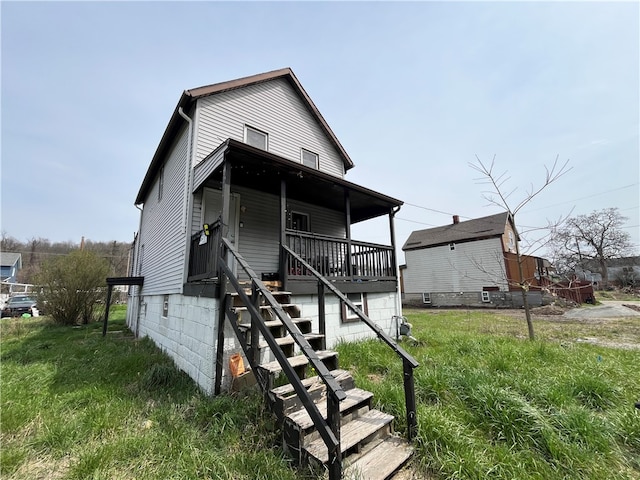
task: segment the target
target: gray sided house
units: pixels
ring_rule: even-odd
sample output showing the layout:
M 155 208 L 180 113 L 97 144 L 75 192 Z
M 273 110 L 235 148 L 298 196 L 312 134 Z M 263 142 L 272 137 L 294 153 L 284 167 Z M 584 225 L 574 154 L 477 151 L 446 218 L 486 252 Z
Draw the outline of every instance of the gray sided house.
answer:
M 461 222 L 458 216 L 453 216 L 453 223 L 444 226 L 412 232 L 403 247 L 406 264 L 402 267 L 403 301 L 405 305 L 428 307 L 520 307 L 522 303 L 520 280 L 516 250 L 516 243 L 519 239 L 511 216 L 506 212 Z M 531 305 L 540 305 L 546 301 L 544 293 L 549 282 L 549 262 L 539 257 L 521 256 L 524 281 L 529 289 L 528 298 Z
M 130 275 L 144 277 L 144 285 L 132 287 L 126 322 L 138 336 L 148 336 L 207 392 L 214 394 L 231 381 L 228 369 L 230 355 L 244 352 L 230 323 L 246 329 L 245 307 L 234 309 L 238 321 L 221 323 L 226 292 L 236 292 L 235 283 L 250 288 L 256 278 L 283 296 L 282 306 L 292 317 L 311 319 L 310 329 L 324 338 L 318 344 L 327 349 L 341 340 L 354 340 L 372 336 L 372 331 L 330 290 L 320 292 L 318 274 L 359 307 L 387 333 L 395 333 L 395 316 L 401 315 L 394 238 L 394 216 L 403 202 L 347 181 L 344 175 L 355 165 L 290 68 L 184 91 L 179 99 L 144 178 L 135 202 L 141 211 Z M 383 215 L 389 217 L 389 244 L 382 245 L 351 238 L 351 226 Z
M 22 267 L 22 260 L 21 253 L 7 252 L 0 252 L 0 281 L 8 283 L 17 283 L 17 273 Z

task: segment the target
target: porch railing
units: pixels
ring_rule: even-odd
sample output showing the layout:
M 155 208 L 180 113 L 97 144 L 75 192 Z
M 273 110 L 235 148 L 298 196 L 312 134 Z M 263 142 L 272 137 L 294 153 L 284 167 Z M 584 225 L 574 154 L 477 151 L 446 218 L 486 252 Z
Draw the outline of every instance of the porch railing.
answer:
M 391 246 L 381 245 L 292 230 L 286 230 L 286 246 L 299 256 L 324 277 L 341 277 L 351 279 L 396 279 L 395 257 Z M 285 266 L 288 277 L 301 277 L 313 275 L 302 262 L 289 255 Z
M 188 273 L 188 281 L 216 278 L 218 274 L 218 262 L 220 246 L 221 224 L 220 220 L 208 225 L 208 232 L 203 229 L 192 235 L 190 249 Z

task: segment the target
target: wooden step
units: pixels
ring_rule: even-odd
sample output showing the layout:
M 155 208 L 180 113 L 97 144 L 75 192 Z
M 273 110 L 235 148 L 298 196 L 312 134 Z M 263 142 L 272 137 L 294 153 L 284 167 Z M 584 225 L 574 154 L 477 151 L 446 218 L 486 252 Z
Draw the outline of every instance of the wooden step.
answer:
M 346 391 L 347 398 L 339 403 L 341 413 L 347 412 L 357 406 L 365 405 L 369 406 L 370 400 L 373 396 L 371 392 L 357 388 L 353 388 Z M 301 409 L 286 415 L 285 421 L 291 423 L 296 428 L 302 430 L 306 430 L 310 428 L 314 425 L 305 407 Z M 317 404 L 318 409 L 325 420 L 327 417 L 326 401 L 319 401 Z
M 345 463 L 345 468 L 343 474 L 343 478 L 353 478 L 373 480 L 386 480 L 407 462 L 413 452 L 413 448 L 405 439 L 395 436 L 389 436 L 381 441 L 369 450 L 353 459 L 350 456 Z
M 274 361 L 257 366 L 268 374 L 274 375 L 280 373 L 282 369 L 278 361 Z M 328 350 L 315 351 L 316 354 L 322 362 L 330 362 L 334 360 L 337 362 L 337 352 Z M 305 366 L 309 363 L 308 358 L 304 355 L 297 355 L 288 359 L 291 366 L 295 369 L 299 367 Z M 333 369 L 328 367 L 330 371 Z
M 302 403 L 291 384 L 287 384 L 273 389 L 268 393 L 272 404 L 272 409 L 279 418 L 283 418 L 286 414 L 294 411 L 302 407 Z M 313 376 L 302 380 L 303 385 L 307 391 L 312 401 L 319 400 L 325 393 L 326 387 L 323 381 L 317 376 Z M 344 391 L 354 388 L 355 384 L 353 378 L 349 371 L 337 369 L 330 371 L 336 381 Z
M 295 344 L 293 337 L 288 334 L 285 336 L 276 338 L 276 342 L 282 347 Z M 307 333 L 302 335 L 311 345 L 313 347 L 313 342 L 320 339 L 324 338 L 324 335 L 320 334 Z M 268 343 L 264 340 L 259 341 L 259 348 L 261 349 L 268 348 Z
M 391 426 L 394 417 L 377 410 L 369 410 L 364 414 L 341 426 L 341 451 L 343 454 L 352 448 L 357 447 L 361 444 L 365 444 L 377 436 L 383 437 L 390 434 Z M 303 447 L 309 455 L 324 464 L 328 461 L 328 450 L 322 439 L 318 438 Z
M 297 326 L 301 333 L 305 334 L 311 332 L 311 328 L 312 320 L 308 318 L 291 318 L 292 322 Z M 284 325 L 280 319 L 276 319 L 274 320 L 266 320 L 263 322 L 265 326 L 273 331 L 279 328 L 285 330 Z M 242 322 L 238 324 L 239 329 L 245 331 L 245 332 L 251 329 L 251 322 Z M 276 335 L 274 332 L 274 336 L 285 336 L 282 330 L 281 335 Z

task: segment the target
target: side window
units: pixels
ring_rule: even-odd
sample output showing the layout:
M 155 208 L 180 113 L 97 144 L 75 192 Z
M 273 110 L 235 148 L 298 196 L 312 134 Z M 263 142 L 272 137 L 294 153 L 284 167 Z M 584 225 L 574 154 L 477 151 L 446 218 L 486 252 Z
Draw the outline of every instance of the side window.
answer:
M 244 139 L 245 143 L 250 145 L 264 150 L 268 150 L 268 134 L 264 132 L 249 126 L 245 124 Z
M 368 308 L 366 296 L 366 293 L 348 293 L 347 298 L 357 307 L 361 309 L 368 316 Z M 356 322 L 360 320 L 359 316 L 343 303 L 342 304 L 342 322 L 345 323 Z
M 158 183 L 158 203 L 162 200 L 164 184 L 164 165 L 160 170 L 159 174 Z
M 317 169 L 319 168 L 319 155 L 303 148 L 301 150 L 301 163 L 306 166 Z
M 294 230 L 308 232 L 310 231 L 309 216 L 308 214 L 294 211 L 291 211 L 288 217 L 288 223 L 287 228 Z
M 142 271 L 144 255 L 144 245 L 141 245 L 140 250 L 140 252 L 138 262 L 138 271 L 137 275 L 140 276 L 142 276 Z
M 427 304 L 431 304 L 431 297 L 430 293 L 423 293 L 422 295 L 423 303 Z
M 482 302 L 485 303 L 489 303 L 490 301 L 490 292 L 488 291 L 483 291 L 481 292 L 482 296 Z

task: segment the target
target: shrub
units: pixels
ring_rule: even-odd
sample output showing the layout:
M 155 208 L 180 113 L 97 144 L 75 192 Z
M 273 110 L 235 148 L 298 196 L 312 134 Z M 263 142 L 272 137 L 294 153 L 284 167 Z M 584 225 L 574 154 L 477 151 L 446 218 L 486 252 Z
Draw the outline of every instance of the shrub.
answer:
M 47 314 L 58 324 L 71 325 L 79 323 L 88 324 L 91 320 L 96 320 L 102 308 L 99 302 L 103 301 L 105 294 L 105 280 L 109 273 L 109 266 L 106 260 L 89 251 L 77 250 L 68 255 L 49 259 L 42 266 L 37 282 L 40 287 L 39 299 Z

